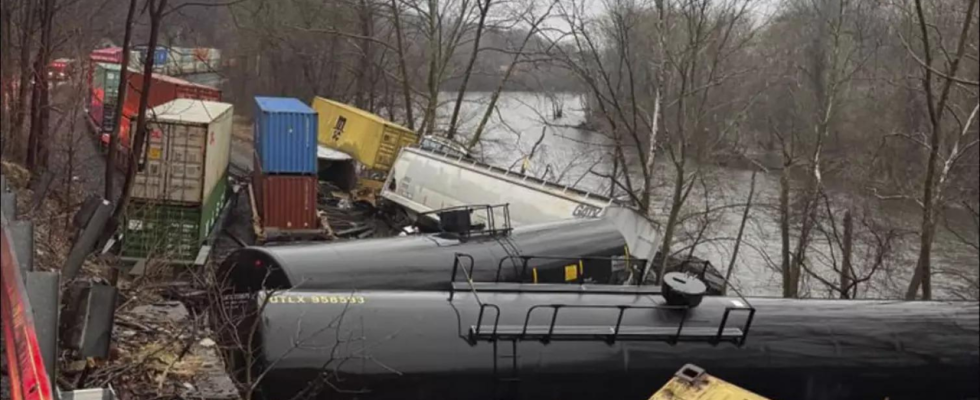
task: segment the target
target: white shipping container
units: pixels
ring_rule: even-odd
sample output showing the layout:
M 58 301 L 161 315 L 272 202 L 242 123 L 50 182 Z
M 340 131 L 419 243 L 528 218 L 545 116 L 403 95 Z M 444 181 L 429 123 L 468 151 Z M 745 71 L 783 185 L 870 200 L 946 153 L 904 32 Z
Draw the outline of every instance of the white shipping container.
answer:
M 154 108 L 148 112 L 150 120 L 148 124 L 149 135 L 144 164 L 140 168 L 134 181 L 133 198 L 191 205 L 199 205 L 206 201 L 221 179 L 225 178 L 230 158 L 233 109 L 231 104 L 187 99 L 177 99 Z
M 191 74 L 211 73 L 221 70 L 221 53 L 220 49 L 199 47 L 195 48 L 189 47 L 160 47 L 166 51 L 166 58 L 162 64 L 156 58 L 154 66 L 155 72 L 173 76 L 181 76 Z M 131 51 L 130 63 L 131 67 L 143 70 L 142 51 L 138 50 Z
M 613 199 L 476 162 L 458 155 L 454 156 L 407 146 L 400 152 L 382 189 L 381 196 L 403 207 L 413 215 L 446 208 L 467 205 L 486 205 L 509 204 L 509 213 L 513 226 L 542 223 L 574 218 L 595 218 L 601 216 L 607 208 L 616 204 Z M 473 213 L 474 219 L 480 222 L 482 213 Z

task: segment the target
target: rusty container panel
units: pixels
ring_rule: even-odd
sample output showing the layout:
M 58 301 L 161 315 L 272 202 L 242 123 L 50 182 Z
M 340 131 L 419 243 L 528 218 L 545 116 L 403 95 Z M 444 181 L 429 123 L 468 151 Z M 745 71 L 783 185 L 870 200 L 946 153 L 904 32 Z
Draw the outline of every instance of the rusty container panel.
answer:
M 256 170 L 253 176 L 253 188 L 255 192 L 257 206 L 263 229 L 290 230 L 311 230 L 320 228 L 317 212 L 317 193 L 318 185 L 316 176 L 300 175 L 266 175 Z

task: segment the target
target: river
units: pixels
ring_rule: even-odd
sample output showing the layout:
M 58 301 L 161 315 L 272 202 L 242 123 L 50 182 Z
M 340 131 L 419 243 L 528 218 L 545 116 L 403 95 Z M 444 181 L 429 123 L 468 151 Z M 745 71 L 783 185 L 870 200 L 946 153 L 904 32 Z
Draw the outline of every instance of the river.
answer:
M 530 174 L 605 195 L 609 194 L 610 181 L 588 171 L 606 173 L 611 169 L 610 140 L 602 134 L 579 128 L 586 121 L 583 96 L 569 93 L 506 92 L 501 95 L 477 151 L 486 162 L 505 168 L 519 170 L 524 166 Z M 861 194 L 835 192 L 831 189 L 831 213 L 840 231 L 845 207 L 867 217 L 856 220 L 854 262 L 857 276 L 871 275 L 871 279 L 857 287 L 861 298 L 896 298 L 902 296 L 916 261 L 918 245 L 916 233 L 921 218 L 916 208 L 892 203 L 885 204 Z M 715 210 L 705 218 L 694 218 L 679 235 L 674 251 L 681 250 L 693 243 L 708 220 L 693 255 L 709 260 L 721 271 L 727 270 L 751 184 L 752 171 L 702 164 L 705 180 L 691 191 L 685 214 L 697 213 L 709 208 Z M 782 282 L 778 269 L 781 245 L 777 215 L 779 171 L 757 174 L 757 191 L 733 274 L 733 284 L 747 296 L 780 296 Z M 934 298 L 977 297 L 976 290 L 960 277 L 965 276 L 975 282 L 980 272 L 978 253 L 940 226 L 934 252 Z M 835 284 L 839 281 L 832 265 L 840 265 L 841 251 L 834 237 L 817 232 L 808 253 L 807 264 L 812 274 L 806 274 L 803 295 L 809 297 L 835 296 L 815 275 Z M 662 154 L 656 172 L 654 222 L 666 223 L 671 198 L 670 181 L 673 171 Z M 460 115 L 460 133 L 464 136 L 474 131 L 489 102 L 490 93 L 472 92 L 465 96 Z M 447 127 L 456 93 L 442 93 L 438 126 Z M 885 231 L 892 231 L 895 235 L 882 262 L 874 263 Z M 973 241 L 978 233 L 964 218 L 953 218 L 955 226 Z M 833 230 L 830 219 L 823 219 L 828 232 Z M 523 161 L 540 141 L 531 160 Z M 556 118 L 555 109 L 561 109 L 561 118 Z M 877 264 L 876 272 L 869 274 L 871 266 Z

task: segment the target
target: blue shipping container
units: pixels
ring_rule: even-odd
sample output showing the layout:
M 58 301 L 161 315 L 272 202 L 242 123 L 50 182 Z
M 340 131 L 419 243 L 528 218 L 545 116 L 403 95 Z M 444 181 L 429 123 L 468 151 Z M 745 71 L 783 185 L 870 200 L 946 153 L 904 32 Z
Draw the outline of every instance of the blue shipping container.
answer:
M 316 111 L 296 98 L 256 97 L 256 110 L 254 128 L 254 143 L 263 172 L 269 174 L 316 174 L 317 170 L 316 156 L 317 152 L 318 119 Z
M 164 66 L 167 62 L 169 57 L 170 50 L 165 47 L 158 46 L 154 54 L 154 63 L 155 67 L 160 67 Z M 136 48 L 140 55 L 139 61 L 142 63 L 145 63 L 147 59 L 147 46 L 141 46 Z

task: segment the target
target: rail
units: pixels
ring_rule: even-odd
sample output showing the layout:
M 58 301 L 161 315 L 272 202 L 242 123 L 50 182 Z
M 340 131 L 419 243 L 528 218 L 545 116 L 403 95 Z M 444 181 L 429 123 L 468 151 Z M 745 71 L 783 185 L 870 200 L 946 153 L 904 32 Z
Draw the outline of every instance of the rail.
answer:
M 482 301 L 473 278 L 474 258 L 469 254 L 457 253 L 454 260 L 449 300 L 454 300 L 456 293 L 456 279 L 460 271 L 465 274 L 468 287 L 480 307 L 476 324 L 470 327 L 468 341 L 472 344 L 482 341 L 495 343 L 499 341 L 538 341 L 546 344 L 555 341 L 580 341 L 599 340 L 611 344 L 621 341 L 660 341 L 675 345 L 681 342 L 705 342 L 715 345 L 728 342 L 741 347 L 745 344 L 755 316 L 756 309 L 735 289 L 740 300 L 724 308 L 718 324 L 689 326 L 690 314 L 693 307 L 665 305 L 587 305 L 554 303 L 533 305 L 527 311 L 522 325 L 500 325 L 501 309 L 498 305 Z M 558 317 L 561 311 L 577 309 L 610 310 L 616 311 L 616 323 L 612 325 L 566 326 L 558 324 Z M 624 326 L 623 322 L 627 312 L 639 311 L 663 311 L 676 313 L 680 320 L 677 326 Z M 542 325 L 531 324 L 536 310 L 552 309 L 548 324 Z M 737 313 L 745 313 L 744 323 L 737 327 L 729 327 L 732 316 Z M 488 309 L 494 312 L 492 325 L 484 325 Z M 589 291 L 582 285 L 578 290 L 581 294 Z

